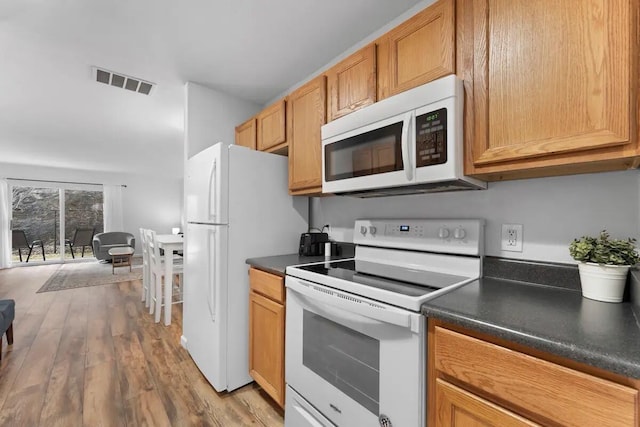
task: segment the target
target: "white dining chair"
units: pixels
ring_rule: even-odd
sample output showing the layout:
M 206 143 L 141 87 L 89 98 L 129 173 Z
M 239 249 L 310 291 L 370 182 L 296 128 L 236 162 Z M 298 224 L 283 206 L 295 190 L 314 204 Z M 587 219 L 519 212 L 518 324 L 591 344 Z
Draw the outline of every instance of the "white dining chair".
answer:
M 151 277 L 149 261 L 149 246 L 147 238 L 147 230 L 143 228 L 140 228 L 141 244 L 142 248 L 143 262 L 143 281 L 142 288 L 141 301 L 145 303 L 145 307 L 150 307 L 150 285 Z
M 148 244 L 148 249 L 150 273 L 149 300 L 150 300 L 149 309 L 149 313 L 155 315 L 155 323 L 160 322 L 161 312 L 161 308 L 168 298 L 163 298 L 163 292 L 164 262 L 174 262 L 173 273 L 179 277 L 178 286 L 180 296 L 174 300 L 173 295 L 170 296 L 171 304 L 182 303 L 182 284 L 183 264 L 175 261 L 181 261 L 181 257 L 175 258 L 172 253 L 165 252 L 164 257 L 160 255 L 160 249 L 157 243 L 155 230 L 146 230 L 146 240 Z M 172 280 L 172 278 L 164 278 L 164 280 Z

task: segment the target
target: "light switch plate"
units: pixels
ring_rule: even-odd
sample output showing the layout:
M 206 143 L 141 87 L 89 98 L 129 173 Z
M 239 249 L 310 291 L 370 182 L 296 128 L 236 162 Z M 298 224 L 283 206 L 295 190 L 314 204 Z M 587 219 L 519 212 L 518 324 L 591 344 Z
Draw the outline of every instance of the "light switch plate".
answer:
M 523 224 L 502 224 L 501 239 L 501 251 L 523 252 Z

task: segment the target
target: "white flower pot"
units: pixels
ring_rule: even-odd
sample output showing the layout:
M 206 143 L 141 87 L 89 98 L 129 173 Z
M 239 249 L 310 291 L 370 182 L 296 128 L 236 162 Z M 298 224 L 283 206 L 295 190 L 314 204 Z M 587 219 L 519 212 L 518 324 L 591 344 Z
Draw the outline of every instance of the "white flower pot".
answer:
M 610 302 L 621 302 L 623 297 L 628 273 L 630 266 L 601 265 L 594 263 L 586 263 L 582 262 L 578 264 L 582 290 L 582 295 L 587 298 L 599 301 Z

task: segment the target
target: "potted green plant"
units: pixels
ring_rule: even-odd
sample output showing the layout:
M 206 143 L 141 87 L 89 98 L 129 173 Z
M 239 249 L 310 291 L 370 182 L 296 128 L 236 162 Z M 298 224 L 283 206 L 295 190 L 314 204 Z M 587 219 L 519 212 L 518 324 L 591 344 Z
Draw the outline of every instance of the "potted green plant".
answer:
M 635 245 L 636 240 L 631 238 L 625 239 L 612 239 L 604 229 L 598 237 L 583 236 L 579 239 L 575 239 L 569 246 L 570 255 L 580 264 L 578 264 L 583 296 L 590 299 L 608 302 L 621 302 L 623 297 L 629 269 L 638 263 L 640 257 Z

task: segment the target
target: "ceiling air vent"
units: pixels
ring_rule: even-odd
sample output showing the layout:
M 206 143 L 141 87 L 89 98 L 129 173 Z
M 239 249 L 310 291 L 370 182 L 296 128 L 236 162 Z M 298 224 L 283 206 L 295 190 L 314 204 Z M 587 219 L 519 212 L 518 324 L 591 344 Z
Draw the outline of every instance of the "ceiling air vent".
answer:
M 96 67 L 92 67 L 93 77 L 97 82 L 121 88 L 146 95 L 150 95 L 152 90 L 156 85 L 153 83 L 119 73 L 114 72 Z

